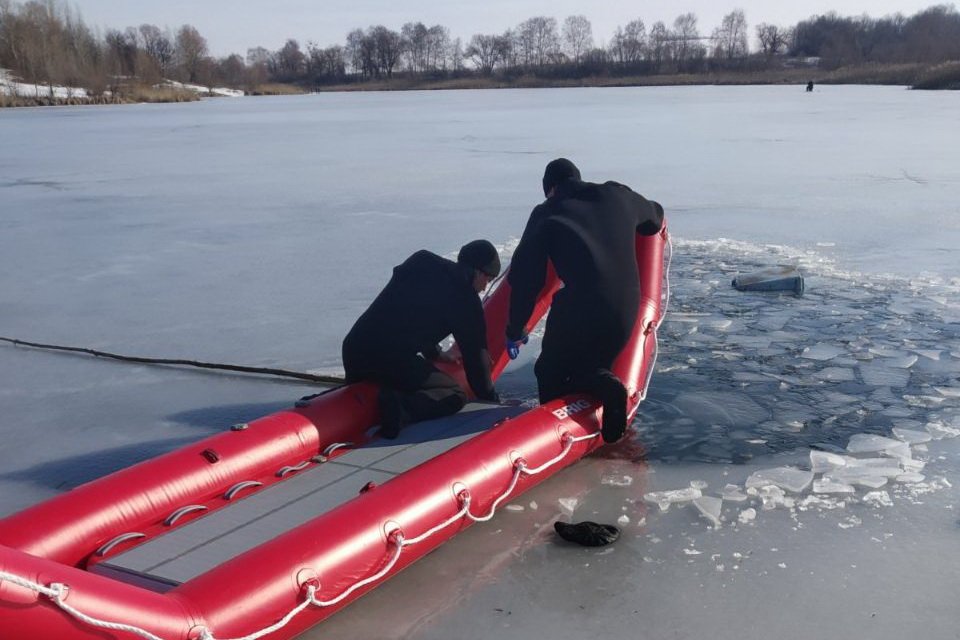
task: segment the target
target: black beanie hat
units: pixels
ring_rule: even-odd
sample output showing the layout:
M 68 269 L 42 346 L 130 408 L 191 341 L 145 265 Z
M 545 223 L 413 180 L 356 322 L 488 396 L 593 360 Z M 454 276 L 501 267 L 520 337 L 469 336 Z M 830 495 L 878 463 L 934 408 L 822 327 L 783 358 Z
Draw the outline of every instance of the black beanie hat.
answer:
M 580 172 L 576 165 L 566 158 L 557 158 L 546 165 L 542 183 L 545 197 L 551 189 L 567 179 L 574 179 L 579 181 L 582 178 Z
M 457 258 L 458 263 L 478 270 L 492 277 L 496 277 L 500 274 L 501 264 L 496 248 L 487 240 L 475 240 L 466 244 L 461 248 Z

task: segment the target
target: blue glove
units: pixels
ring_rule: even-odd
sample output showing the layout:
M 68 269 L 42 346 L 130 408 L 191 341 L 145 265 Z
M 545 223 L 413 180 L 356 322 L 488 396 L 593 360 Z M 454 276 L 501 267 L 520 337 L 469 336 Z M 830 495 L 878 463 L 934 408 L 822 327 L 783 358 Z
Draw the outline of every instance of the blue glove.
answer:
M 525 335 L 520 340 L 513 340 L 508 337 L 506 339 L 506 348 L 508 355 L 511 360 L 515 360 L 519 355 L 521 345 L 528 344 L 529 337 Z

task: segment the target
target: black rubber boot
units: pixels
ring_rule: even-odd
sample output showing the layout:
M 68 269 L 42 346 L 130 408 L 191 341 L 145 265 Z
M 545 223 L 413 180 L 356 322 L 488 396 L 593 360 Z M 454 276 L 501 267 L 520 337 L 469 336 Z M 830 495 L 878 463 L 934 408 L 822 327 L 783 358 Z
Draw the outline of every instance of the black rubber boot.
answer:
M 555 530 L 562 539 L 584 546 L 598 547 L 607 545 L 619 539 L 620 532 L 618 528 L 612 525 L 600 524 L 588 521 L 573 524 L 556 521 L 554 525 Z
M 624 436 L 626 428 L 627 402 L 627 392 L 620 380 L 611 372 L 607 370 L 600 370 L 588 380 L 584 386 L 584 391 L 596 397 L 603 404 L 603 411 L 601 433 L 605 443 L 614 443 Z
M 384 387 L 380 391 L 378 395 L 378 406 L 380 411 L 381 419 L 379 434 L 382 437 L 388 439 L 394 439 L 398 437 L 400 431 L 408 421 L 407 416 L 402 404 L 402 400 L 400 394 L 396 391 L 392 389 Z

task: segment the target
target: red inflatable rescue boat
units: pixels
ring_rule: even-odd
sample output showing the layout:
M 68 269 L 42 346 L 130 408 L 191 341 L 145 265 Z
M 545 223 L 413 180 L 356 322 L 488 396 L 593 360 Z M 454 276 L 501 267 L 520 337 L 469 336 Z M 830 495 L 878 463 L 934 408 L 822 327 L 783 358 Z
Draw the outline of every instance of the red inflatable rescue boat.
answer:
M 474 403 L 455 416 L 409 426 L 393 441 L 373 438 L 378 420 L 375 386 L 359 384 L 336 388 L 313 399 L 76 488 L 0 521 L 0 636 L 4 639 L 56 639 L 243 640 L 292 638 L 343 607 L 473 523 L 492 518 L 501 504 L 601 446 L 597 402 L 586 396 L 568 396 L 533 409 Z M 656 355 L 656 331 L 665 309 L 663 290 L 666 229 L 654 236 L 636 238 L 642 294 L 638 323 L 613 369 L 629 390 L 629 416 L 645 396 Z M 504 337 L 510 290 L 505 278 L 484 303 L 488 342 L 498 376 L 507 364 Z M 531 325 L 544 315 L 559 284 L 552 273 L 539 299 Z M 461 370 L 451 370 L 468 389 Z

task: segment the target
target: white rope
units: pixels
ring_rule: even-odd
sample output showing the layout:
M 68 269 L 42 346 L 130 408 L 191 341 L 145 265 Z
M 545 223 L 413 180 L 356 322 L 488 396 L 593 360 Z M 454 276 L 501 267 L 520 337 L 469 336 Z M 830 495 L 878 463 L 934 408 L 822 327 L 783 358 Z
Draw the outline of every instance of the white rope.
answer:
M 393 555 L 385 567 L 375 574 L 356 583 L 350 587 L 338 596 L 328 601 L 321 601 L 311 596 L 307 601 L 319 607 L 326 607 L 335 605 L 345 599 L 355 591 L 369 584 L 378 580 L 387 574 L 393 567 L 399 559 L 404 543 L 403 536 L 398 531 L 391 539 L 394 543 L 394 551 Z
M 470 495 L 464 495 L 462 499 L 464 504 L 460 511 L 459 511 L 446 521 L 434 527 L 417 537 L 407 540 L 403 540 L 403 547 L 419 543 L 445 528 L 456 522 L 469 513 L 470 499 Z
M 163 639 L 141 628 L 131 625 L 103 620 L 87 615 L 65 602 L 68 591 L 68 586 L 60 583 L 51 583 L 48 587 L 7 572 L 0 571 L 0 582 L 6 581 L 31 590 L 48 597 L 60 608 L 77 619 L 92 626 L 105 629 L 128 632 L 148 640 L 163 640 Z

